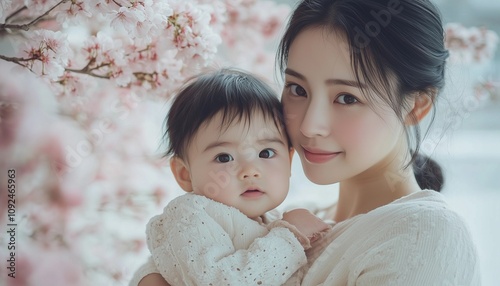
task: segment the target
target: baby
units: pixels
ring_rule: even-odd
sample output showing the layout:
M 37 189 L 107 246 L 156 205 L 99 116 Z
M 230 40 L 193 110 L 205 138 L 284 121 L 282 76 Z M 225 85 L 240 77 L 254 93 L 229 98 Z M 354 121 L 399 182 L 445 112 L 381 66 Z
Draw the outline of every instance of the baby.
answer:
M 269 212 L 282 203 L 288 193 L 293 151 L 285 129 L 282 107 L 276 95 L 266 84 L 249 74 L 234 70 L 223 69 L 199 76 L 187 83 L 175 98 L 167 117 L 167 131 L 165 136 L 169 141 L 168 156 L 172 156 L 170 165 L 176 181 L 188 193 L 172 200 L 165 208 L 163 213 L 151 219 L 147 227 L 147 245 L 153 257 L 135 275 L 130 285 L 135 285 L 147 274 L 160 273 L 170 285 L 282 285 L 295 279 L 290 279 L 297 270 L 306 263 L 305 250 L 318 235 L 328 229 L 328 225 L 306 210 L 300 209 L 285 213 L 280 220 L 278 214 Z

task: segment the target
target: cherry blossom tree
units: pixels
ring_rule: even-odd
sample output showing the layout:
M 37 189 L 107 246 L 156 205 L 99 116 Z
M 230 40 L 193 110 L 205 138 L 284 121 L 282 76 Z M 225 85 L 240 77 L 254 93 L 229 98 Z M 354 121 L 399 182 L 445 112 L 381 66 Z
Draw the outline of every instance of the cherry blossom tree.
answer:
M 7 285 L 126 285 L 133 272 L 146 256 L 144 231 L 147 220 L 161 209 L 179 190 L 162 155 L 162 127 L 170 100 L 184 80 L 208 68 L 230 65 L 249 70 L 271 80 L 273 74 L 273 45 L 289 11 L 289 6 L 278 5 L 271 1 L 238 0 L 5 0 L 0 2 L 0 178 L 1 212 L 0 221 L 4 225 L 13 224 L 16 232 L 13 254 L 15 258 L 14 269 L 1 267 L 0 274 Z M 11 240 L 8 233 L 1 232 L 0 240 L 4 246 Z M 15 178 L 8 178 L 8 170 L 15 170 Z

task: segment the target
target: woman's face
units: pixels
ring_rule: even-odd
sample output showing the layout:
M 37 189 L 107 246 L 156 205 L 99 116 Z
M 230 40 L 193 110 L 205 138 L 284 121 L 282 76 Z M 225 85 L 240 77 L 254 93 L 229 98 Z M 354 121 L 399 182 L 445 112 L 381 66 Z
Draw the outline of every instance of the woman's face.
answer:
M 342 37 L 318 28 L 302 31 L 293 42 L 289 50 L 287 68 L 285 72 L 285 86 L 282 97 L 287 123 L 287 128 L 294 147 L 299 155 L 306 175 L 315 184 L 330 184 L 349 179 L 369 180 L 374 177 L 387 176 L 388 166 L 407 152 L 403 126 L 392 109 L 371 90 L 366 90 L 374 98 L 370 104 L 362 93 L 363 81 L 357 83 L 351 66 L 348 45 Z

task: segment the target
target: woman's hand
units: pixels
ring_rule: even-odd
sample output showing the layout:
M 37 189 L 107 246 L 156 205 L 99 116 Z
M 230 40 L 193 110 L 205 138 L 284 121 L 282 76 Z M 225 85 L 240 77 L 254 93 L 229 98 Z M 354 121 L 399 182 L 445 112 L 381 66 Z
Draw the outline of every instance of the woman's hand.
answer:
M 294 209 L 283 214 L 283 220 L 293 225 L 304 235 L 309 239 L 311 243 L 318 239 L 320 236 L 319 234 L 324 231 L 329 230 L 330 226 L 309 211 L 305 209 Z
M 151 273 L 146 276 L 139 282 L 138 286 L 170 286 L 162 276 L 158 273 Z

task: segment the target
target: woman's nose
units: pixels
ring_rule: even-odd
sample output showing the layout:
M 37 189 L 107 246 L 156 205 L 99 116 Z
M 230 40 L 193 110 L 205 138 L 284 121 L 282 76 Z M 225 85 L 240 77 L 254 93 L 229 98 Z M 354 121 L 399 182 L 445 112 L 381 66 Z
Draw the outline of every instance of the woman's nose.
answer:
M 329 112 L 327 103 L 317 102 L 310 102 L 305 113 L 304 117 L 300 126 L 300 130 L 303 135 L 310 138 L 318 136 L 320 137 L 324 137 L 328 136 L 330 132 L 329 128 L 328 119 L 329 118 L 328 113 Z

